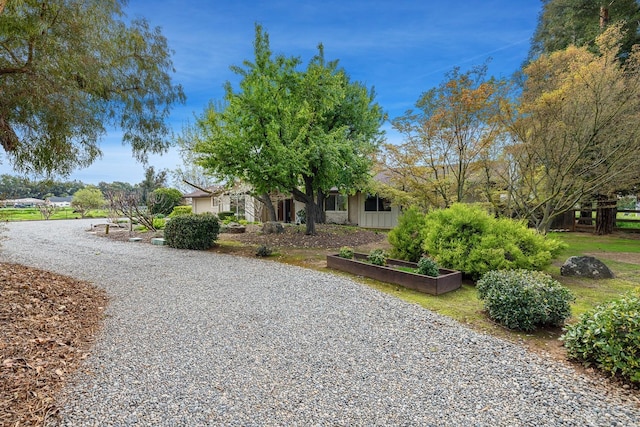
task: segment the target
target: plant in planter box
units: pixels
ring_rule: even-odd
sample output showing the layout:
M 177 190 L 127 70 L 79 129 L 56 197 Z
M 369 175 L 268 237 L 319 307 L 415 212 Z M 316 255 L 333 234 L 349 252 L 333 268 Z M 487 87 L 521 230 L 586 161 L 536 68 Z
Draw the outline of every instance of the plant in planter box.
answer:
M 418 267 L 415 271 L 416 273 L 432 277 L 439 277 L 439 269 L 438 265 L 434 259 L 424 256 L 418 261 L 417 266 Z
M 384 250 L 380 249 L 376 249 L 371 251 L 367 258 L 368 262 L 375 265 L 381 266 L 385 266 L 387 261 L 388 255 Z
M 349 247 L 345 246 L 341 248 L 340 249 L 338 255 L 339 257 L 347 259 L 353 259 L 354 254 L 354 250 Z

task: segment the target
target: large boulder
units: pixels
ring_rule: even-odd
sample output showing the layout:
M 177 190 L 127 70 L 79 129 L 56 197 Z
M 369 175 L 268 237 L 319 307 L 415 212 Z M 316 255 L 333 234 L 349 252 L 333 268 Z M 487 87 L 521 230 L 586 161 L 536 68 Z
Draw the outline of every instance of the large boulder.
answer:
M 586 277 L 596 279 L 602 279 L 613 278 L 614 276 L 613 272 L 601 261 L 594 257 L 590 256 L 573 256 L 565 261 L 560 270 L 562 276 L 569 276 Z
M 263 223 L 262 232 L 265 234 L 279 234 L 284 232 L 284 228 L 282 224 L 278 222 L 270 221 Z

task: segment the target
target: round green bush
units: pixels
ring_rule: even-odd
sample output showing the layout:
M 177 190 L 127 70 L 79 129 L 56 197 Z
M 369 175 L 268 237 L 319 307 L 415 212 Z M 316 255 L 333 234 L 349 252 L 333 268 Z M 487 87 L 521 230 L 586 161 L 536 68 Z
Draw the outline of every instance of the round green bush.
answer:
M 422 235 L 424 252 L 437 261 L 442 267 L 461 271 L 475 280 L 491 270 L 511 270 L 516 269 L 539 270 L 549 265 L 563 246 L 561 242 L 547 237 L 527 227 L 526 223 L 506 218 L 495 218 L 479 207 L 463 204 L 454 204 L 450 208 L 431 212 L 426 215 Z
M 167 222 L 164 232 L 164 239 L 168 246 L 181 249 L 205 250 L 212 247 L 217 239 L 220 226 L 217 217 L 210 213 L 179 215 Z
M 375 249 L 370 252 L 370 253 L 367 258 L 368 262 L 374 265 L 383 266 L 385 266 L 387 261 L 388 255 L 384 250 L 380 249 Z
M 228 219 L 229 221 L 236 220 L 235 216 L 235 212 L 227 211 L 223 211 L 218 213 L 218 219 L 219 217 L 220 221 L 224 221 Z
M 561 338 L 564 342 L 570 358 L 583 361 L 587 366 L 594 364 L 599 368 L 614 375 L 618 375 L 633 382 L 640 383 L 640 289 L 619 299 L 600 305 L 582 315 L 577 323 L 565 327 L 565 333 Z
M 428 257 L 423 256 L 418 262 L 416 272 L 420 274 L 432 277 L 439 277 L 439 270 L 437 262 L 432 259 Z
M 180 205 L 174 207 L 169 217 L 172 218 L 178 215 L 182 215 L 191 214 L 192 212 L 192 206 L 188 205 Z
M 338 256 L 342 258 L 349 259 L 353 259 L 354 255 L 354 250 L 350 247 L 344 246 L 340 248 Z
M 571 292 L 550 276 L 542 272 L 523 270 L 504 270 L 502 271 L 491 271 L 483 275 L 477 283 L 476 288 L 480 299 L 484 301 L 484 306 L 490 318 L 511 329 L 526 331 L 533 331 L 539 326 L 561 326 L 571 315 L 570 303 L 575 299 Z
M 423 247 L 423 239 L 421 233 L 425 224 L 425 215 L 416 207 L 410 207 L 399 217 L 397 226 L 392 229 L 388 234 L 388 241 L 393 247 L 391 254 L 393 258 L 415 262 L 419 261 L 424 251 Z

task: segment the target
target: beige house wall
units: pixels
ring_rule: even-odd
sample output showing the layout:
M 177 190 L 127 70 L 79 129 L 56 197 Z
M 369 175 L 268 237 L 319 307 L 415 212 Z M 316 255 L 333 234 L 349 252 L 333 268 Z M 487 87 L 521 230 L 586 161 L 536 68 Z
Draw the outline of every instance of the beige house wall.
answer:
M 359 193 L 348 197 L 347 211 L 326 211 L 326 218 L 328 223 L 341 224 L 351 224 L 366 228 L 391 229 L 397 225 L 400 209 L 398 206 L 392 206 L 390 211 L 386 211 L 368 212 L 364 210 L 366 194 Z M 192 208 L 194 213 L 202 213 L 207 212 L 218 213 L 224 211 L 229 211 L 231 207 L 231 199 L 229 195 L 222 195 L 217 197 L 197 198 L 192 198 Z M 261 220 L 266 220 L 266 217 L 260 218 L 260 212 L 266 211 L 261 206 L 259 201 L 249 195 L 245 195 L 245 220 L 252 222 Z M 304 204 L 294 200 L 294 214 L 305 208 Z M 292 220 L 297 221 L 297 215 L 292 216 Z
M 345 224 L 349 223 L 348 211 L 325 211 L 326 222 L 332 224 Z
M 192 209 L 193 213 L 198 214 L 208 212 L 215 213 L 214 209 L 212 205 L 212 200 L 211 196 L 206 198 L 192 198 Z
M 391 229 L 397 225 L 400 212 L 400 208 L 397 206 L 391 206 L 391 211 L 381 211 L 371 212 L 365 211 L 365 206 L 366 194 L 358 193 L 357 196 L 358 200 L 357 204 L 358 214 L 358 226 L 366 228 Z

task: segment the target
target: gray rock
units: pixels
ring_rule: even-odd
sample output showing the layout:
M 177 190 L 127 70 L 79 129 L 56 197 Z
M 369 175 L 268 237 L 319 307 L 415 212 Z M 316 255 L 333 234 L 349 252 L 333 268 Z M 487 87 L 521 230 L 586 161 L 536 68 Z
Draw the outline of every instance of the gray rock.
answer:
M 229 233 L 238 234 L 243 233 L 246 231 L 246 227 L 238 223 L 233 222 L 228 224 L 225 228 L 225 232 Z
M 282 224 L 278 222 L 269 221 L 264 223 L 262 228 L 262 232 L 266 234 L 279 234 L 284 232 L 284 228 Z
M 560 271 L 562 276 L 568 276 L 587 277 L 595 279 L 602 279 L 613 278 L 614 276 L 613 272 L 601 261 L 594 257 L 588 256 L 572 256 L 563 264 Z

